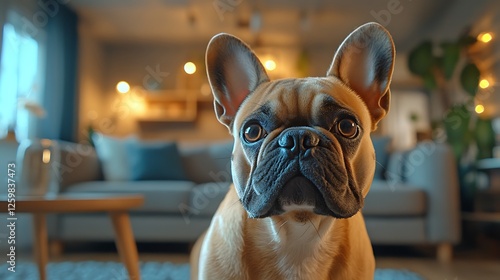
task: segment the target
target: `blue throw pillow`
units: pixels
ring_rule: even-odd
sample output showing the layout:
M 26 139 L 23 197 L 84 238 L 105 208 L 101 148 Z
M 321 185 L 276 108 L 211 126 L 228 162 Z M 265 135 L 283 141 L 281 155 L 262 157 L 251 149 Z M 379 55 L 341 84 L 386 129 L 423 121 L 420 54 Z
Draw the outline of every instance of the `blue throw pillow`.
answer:
M 129 161 L 131 180 L 187 180 L 182 164 L 182 160 L 177 147 L 176 143 L 170 142 L 152 142 L 150 143 L 134 141 L 128 143 Z
M 375 150 L 376 160 L 377 161 L 375 170 L 374 179 L 384 179 L 384 175 L 387 168 L 389 157 L 389 145 L 391 141 L 391 137 L 374 136 L 371 138 Z

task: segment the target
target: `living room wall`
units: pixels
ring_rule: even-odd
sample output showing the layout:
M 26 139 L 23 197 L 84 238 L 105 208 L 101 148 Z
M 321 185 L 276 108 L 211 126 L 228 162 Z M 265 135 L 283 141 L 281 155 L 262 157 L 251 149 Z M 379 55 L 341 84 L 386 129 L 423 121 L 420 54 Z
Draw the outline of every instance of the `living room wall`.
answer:
M 103 84 L 104 54 L 100 44 L 84 26 L 80 24 L 79 29 L 79 69 L 78 73 L 79 85 L 79 107 L 78 130 L 78 140 L 87 140 L 88 127 L 91 125 L 97 127 L 101 126 L 102 117 L 106 107 L 102 99 L 103 95 Z

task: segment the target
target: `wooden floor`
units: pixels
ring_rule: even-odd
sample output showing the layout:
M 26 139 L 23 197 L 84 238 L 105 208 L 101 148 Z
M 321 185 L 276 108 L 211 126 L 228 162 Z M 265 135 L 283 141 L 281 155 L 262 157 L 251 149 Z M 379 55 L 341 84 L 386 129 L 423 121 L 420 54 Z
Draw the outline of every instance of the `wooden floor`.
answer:
M 377 258 L 377 267 L 380 268 L 406 269 L 418 273 L 426 279 L 459 280 L 496 280 L 500 279 L 500 260 L 456 260 L 449 264 L 441 264 L 433 259 L 411 258 L 391 258 L 385 257 L 383 258 Z
M 374 248 L 378 268 L 406 269 L 418 273 L 426 279 L 451 280 L 500 280 L 500 241 L 467 248 L 462 247 L 456 248 L 454 260 L 450 263 L 439 263 L 434 257 L 434 248 L 430 247 L 419 248 L 402 246 L 378 247 Z M 69 247 L 63 255 L 50 257 L 50 262 L 69 261 L 120 261 L 113 244 L 95 244 L 91 246 L 85 244 L 81 247 Z M 148 261 L 182 263 L 189 263 L 188 246 L 181 244 L 138 244 L 140 261 Z
M 377 267 L 382 268 L 405 269 L 418 273 L 426 279 L 459 280 L 500 280 L 500 241 L 489 240 L 485 242 L 479 243 L 472 245 L 463 245 L 455 247 L 453 259 L 452 263 L 442 263 L 436 260 L 435 255 L 435 248 L 431 247 L 379 247 L 375 246 L 374 250 L 376 257 Z

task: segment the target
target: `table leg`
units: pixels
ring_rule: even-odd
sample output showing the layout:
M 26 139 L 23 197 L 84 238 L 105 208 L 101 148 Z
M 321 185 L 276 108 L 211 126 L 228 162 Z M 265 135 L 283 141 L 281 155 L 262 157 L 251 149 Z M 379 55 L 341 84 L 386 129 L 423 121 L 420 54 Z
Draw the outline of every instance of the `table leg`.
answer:
M 129 217 L 127 212 L 111 212 L 110 215 L 112 219 L 115 233 L 116 241 L 116 245 L 121 259 L 125 266 L 129 274 L 130 280 L 140 280 L 140 273 L 138 255 L 137 248 L 133 234 L 131 225 Z
M 46 266 L 48 259 L 48 240 L 47 233 L 46 218 L 45 214 L 34 214 L 33 218 L 34 220 L 34 229 L 35 227 L 34 236 L 34 249 L 36 261 L 37 261 L 40 278 L 42 280 L 46 280 Z

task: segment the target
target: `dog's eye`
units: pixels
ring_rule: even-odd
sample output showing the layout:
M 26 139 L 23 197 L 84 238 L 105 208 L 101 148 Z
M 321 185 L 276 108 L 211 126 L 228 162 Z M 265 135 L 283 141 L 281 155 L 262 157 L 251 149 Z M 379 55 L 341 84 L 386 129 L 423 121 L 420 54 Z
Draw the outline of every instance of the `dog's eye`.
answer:
M 251 143 L 255 142 L 259 140 L 265 136 L 265 132 L 263 128 L 258 124 L 249 124 L 244 130 L 244 134 L 245 140 L 246 140 Z
M 352 120 L 348 118 L 340 120 L 337 124 L 337 131 L 344 137 L 349 138 L 353 138 L 357 136 L 359 128 L 357 124 Z

